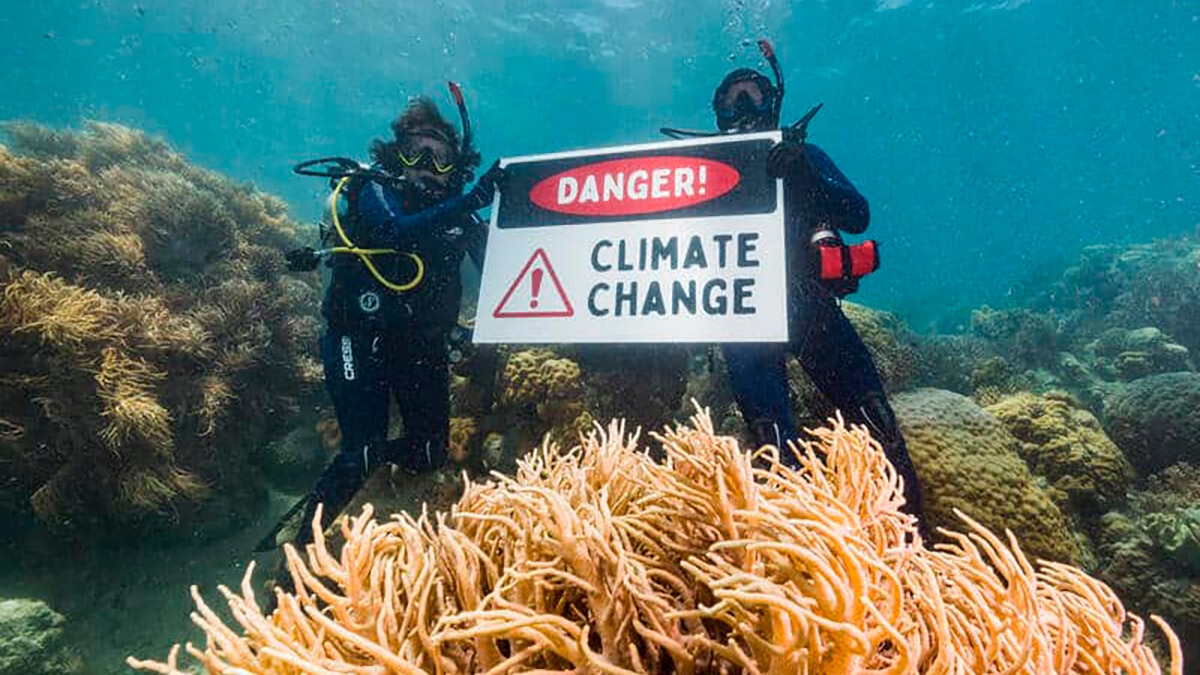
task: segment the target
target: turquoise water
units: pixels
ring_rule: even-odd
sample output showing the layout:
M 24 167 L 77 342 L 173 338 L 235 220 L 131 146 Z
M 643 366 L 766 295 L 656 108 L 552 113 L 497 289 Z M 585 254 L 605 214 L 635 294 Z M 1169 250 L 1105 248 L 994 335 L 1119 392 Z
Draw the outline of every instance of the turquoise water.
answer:
M 1079 3 L 1039 0 L 941 2 L 937 0 L 716 1 L 712 0 L 475 1 L 300 0 L 53 0 L 10 2 L 0 17 L 5 59 L 0 60 L 0 120 L 28 119 L 52 126 L 80 126 L 84 120 L 116 121 L 160 135 L 197 163 L 285 198 L 296 219 L 314 221 L 325 193 L 322 181 L 293 176 L 293 163 L 322 155 L 363 157 L 411 95 L 431 93 L 453 119 L 445 80 L 463 84 L 485 166 L 497 157 L 659 140 L 659 126 L 711 129 L 712 87 L 733 67 L 766 68 L 753 41 L 769 37 L 778 51 L 787 83 L 784 119 L 796 119 L 818 101 L 826 105 L 810 127 L 810 140 L 824 148 L 872 203 L 871 235 L 883 246 L 883 270 L 866 280 L 854 301 L 896 313 L 916 331 L 960 332 L 972 309 L 1023 302 L 1095 244 L 1131 244 L 1200 233 L 1200 0 Z M 162 657 L 167 646 L 188 634 L 186 584 L 238 583 L 250 547 L 290 500 L 275 492 L 248 527 L 197 548 L 110 552 L 86 564 L 64 559 L 56 566 L 0 561 L 0 598 L 29 592 L 72 616 L 68 634 L 90 658 L 87 672 L 121 672 L 121 656 Z M 85 568 L 83 596 L 63 582 Z
M 1045 0 L 969 1 L 718 2 L 611 0 L 592 2 L 309 2 L 77 0 L 14 4 L 0 19 L 7 55 L 0 68 L 9 93 L 0 98 L 0 118 L 29 117 L 56 124 L 74 124 L 84 117 L 125 122 L 163 134 L 199 162 L 287 197 L 299 217 L 314 217 L 321 185 L 291 176 L 289 163 L 317 155 L 364 154 L 369 140 L 383 131 L 409 94 L 442 93 L 447 77 L 464 83 L 485 158 L 655 139 L 661 125 L 708 128 L 713 123 L 706 107 L 716 82 L 732 66 L 761 64 L 753 39 L 764 35 L 776 43 L 789 87 L 784 118 L 796 118 L 818 100 L 827 105 L 812 126 L 812 140 L 826 149 L 872 202 L 872 235 L 883 242 L 886 273 L 864 286 L 860 298 L 875 306 L 902 310 L 914 325 L 952 326 L 969 307 L 1000 302 L 1028 277 L 1072 258 L 1085 243 L 1136 241 L 1190 231 L 1200 223 L 1200 7 L 1196 0 L 1151 0 L 1135 3 L 1068 3 Z

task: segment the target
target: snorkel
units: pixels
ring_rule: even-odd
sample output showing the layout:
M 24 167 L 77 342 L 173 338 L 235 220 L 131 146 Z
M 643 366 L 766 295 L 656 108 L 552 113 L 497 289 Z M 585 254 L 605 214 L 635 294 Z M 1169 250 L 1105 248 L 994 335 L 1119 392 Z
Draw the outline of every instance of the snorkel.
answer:
M 459 153 L 460 161 L 469 156 L 472 151 L 473 135 L 469 116 L 461 87 L 453 81 L 448 81 L 447 85 L 456 103 L 460 117 L 462 129 L 462 137 L 460 142 Z M 473 171 L 465 169 L 460 172 L 458 181 L 461 186 L 473 178 Z
M 775 95 L 772 113 L 777 123 L 780 118 L 785 90 L 785 85 L 781 67 L 772 44 L 766 38 L 757 40 L 757 46 L 771 68 L 774 77 Z M 823 105 L 823 103 L 813 107 L 798 121 L 782 129 L 786 139 L 803 141 L 807 134 L 807 125 Z M 673 139 L 700 138 L 706 138 L 720 136 L 735 132 L 686 130 L 667 127 L 662 127 L 659 132 Z
M 779 120 L 785 91 L 784 84 L 784 80 L 780 66 L 773 47 L 767 39 L 764 38 L 757 41 L 758 47 L 772 69 L 775 80 L 776 94 L 774 104 L 774 116 L 777 121 Z

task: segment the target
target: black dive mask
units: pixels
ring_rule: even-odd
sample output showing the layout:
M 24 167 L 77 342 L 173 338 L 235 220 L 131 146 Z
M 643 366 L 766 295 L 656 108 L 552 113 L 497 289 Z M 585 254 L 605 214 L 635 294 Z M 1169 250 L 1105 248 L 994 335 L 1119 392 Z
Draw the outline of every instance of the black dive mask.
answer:
M 743 91 L 738 94 L 732 106 L 715 110 L 718 128 L 724 131 L 732 129 L 751 130 L 765 130 L 773 127 L 772 118 L 775 104 L 766 97 L 762 98 L 761 103 L 756 104 L 748 93 Z
M 728 74 L 714 93 L 713 108 L 718 128 L 723 132 L 734 131 L 762 131 L 774 128 L 777 124 L 779 92 L 766 77 L 751 69 L 738 69 Z

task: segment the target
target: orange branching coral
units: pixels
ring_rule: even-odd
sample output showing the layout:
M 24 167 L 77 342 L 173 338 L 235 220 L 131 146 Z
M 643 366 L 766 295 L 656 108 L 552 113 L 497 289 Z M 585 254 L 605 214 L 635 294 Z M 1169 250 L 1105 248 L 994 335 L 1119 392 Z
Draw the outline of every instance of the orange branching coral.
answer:
M 1109 588 L 1074 567 L 1055 563 L 1031 564 L 1010 532 L 1003 539 L 964 515 L 965 532 L 945 532 L 952 543 L 926 549 L 902 507 L 901 479 L 863 428 L 847 429 L 836 419 L 795 451 L 801 469 L 787 468 L 774 447 L 744 453 L 733 439 L 716 435 L 705 413 L 687 425 L 656 436 L 666 458 L 657 462 L 615 423 L 567 452 L 547 443 L 522 460 L 516 475 L 468 485 L 452 513 L 377 521 L 369 504 L 360 516 L 341 520 L 341 554 L 331 551 L 319 527 L 304 554 L 285 546 L 296 593 L 276 592 L 278 608 L 268 615 L 257 602 L 249 570 L 238 594 L 221 587 L 236 626 L 226 623 L 193 588 L 194 620 L 209 638 L 204 649 L 188 644 L 185 650 L 211 673 L 511 673 L 515 672 L 642 673 L 931 673 L 1162 672 L 1139 617 L 1127 614 Z M 181 675 L 178 645 L 165 663 L 128 659 L 132 668 Z M 1152 616 L 1167 639 L 1173 673 L 1183 672 L 1177 638 L 1166 623 Z

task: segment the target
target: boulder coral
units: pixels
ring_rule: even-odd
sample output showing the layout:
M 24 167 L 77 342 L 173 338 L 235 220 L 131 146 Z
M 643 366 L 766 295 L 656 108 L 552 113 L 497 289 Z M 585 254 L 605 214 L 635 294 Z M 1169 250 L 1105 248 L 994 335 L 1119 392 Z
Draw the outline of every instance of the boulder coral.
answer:
M 248 459 L 254 449 L 280 436 L 321 377 L 315 357 L 317 279 L 283 276 L 285 250 L 297 242 L 298 227 L 279 200 L 193 165 L 162 142 L 127 127 L 93 122 L 82 131 L 60 131 L 29 124 L 7 125 L 10 147 L 0 146 L 0 230 L 4 261 L 0 295 L 0 457 L 13 475 L 0 489 L 10 493 L 0 503 L 23 505 L 46 524 L 73 524 L 83 536 L 100 536 L 115 529 L 140 523 L 168 525 L 224 490 L 254 490 Z
M 464 368 L 464 372 L 473 372 L 470 378 L 457 378 L 452 389 L 459 413 L 477 416 L 480 429 L 503 436 L 502 446 L 519 454 L 540 445 L 547 433 L 554 442 L 570 444 L 591 431 L 596 416 L 628 411 L 630 424 L 644 428 L 656 428 L 673 420 L 682 406 L 688 383 L 689 350 L 681 347 L 650 347 L 634 350 L 602 345 L 566 346 L 553 347 L 506 347 L 501 349 L 494 408 L 485 411 L 478 408 L 472 392 L 482 387 L 483 369 Z M 511 465 L 515 457 L 509 455 L 499 466 Z M 485 462 L 489 468 L 497 467 L 494 458 Z
M 955 520 L 953 512 L 958 509 L 992 529 L 1011 529 L 1023 534 L 1023 546 L 1031 555 L 1056 561 L 1080 563 L 1083 554 L 1070 528 L 1068 519 L 1030 471 L 1020 454 L 1020 444 L 1005 428 L 1004 424 L 965 396 L 935 389 L 921 389 L 894 395 L 892 403 L 923 488 L 926 516 L 934 527 L 950 526 Z
M 1150 376 L 1131 382 L 1125 390 L 1112 396 L 1105 404 L 1105 428 L 1112 439 L 1143 475 L 1160 470 L 1180 461 L 1200 462 L 1200 392 L 1200 373 L 1182 372 Z
M 1118 448 L 1106 435 L 1098 419 L 1061 391 L 1039 395 L 1026 392 L 1006 398 L 984 409 L 997 418 L 1019 442 L 1019 451 L 1032 472 L 1048 481 L 1055 500 L 1063 509 L 1081 517 L 1094 517 L 1123 503 L 1135 477 L 1132 467 Z

